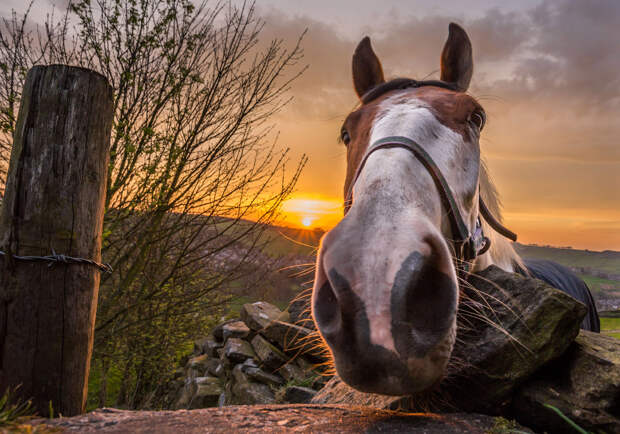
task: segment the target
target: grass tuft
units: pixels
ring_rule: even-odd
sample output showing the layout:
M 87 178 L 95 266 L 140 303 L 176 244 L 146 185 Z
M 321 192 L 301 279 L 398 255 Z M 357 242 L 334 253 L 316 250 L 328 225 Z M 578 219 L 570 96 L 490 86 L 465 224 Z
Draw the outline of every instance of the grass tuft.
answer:
M 543 404 L 543 406 L 552 410 L 553 411 L 561 418 L 566 422 L 574 429 L 581 434 L 589 434 L 587 431 L 582 428 L 569 418 L 560 410 L 556 407 L 552 405 L 548 404 Z

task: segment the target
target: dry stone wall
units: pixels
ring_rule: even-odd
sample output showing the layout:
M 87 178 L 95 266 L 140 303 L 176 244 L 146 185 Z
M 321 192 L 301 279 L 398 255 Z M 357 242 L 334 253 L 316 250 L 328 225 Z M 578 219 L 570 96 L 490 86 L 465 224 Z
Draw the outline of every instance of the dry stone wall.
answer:
M 297 324 L 312 325 L 303 321 L 294 303 L 289 314 L 266 302 L 247 303 L 241 308 L 240 317 L 218 325 L 212 331 L 210 335 L 195 341 L 194 352 L 183 368 L 179 369 L 171 392 L 175 409 L 193 409 L 227 405 L 248 404 L 298 403 L 309 402 L 317 392 L 330 378 L 323 373 L 326 360 L 325 350 L 317 345 L 318 339 L 315 330 Z

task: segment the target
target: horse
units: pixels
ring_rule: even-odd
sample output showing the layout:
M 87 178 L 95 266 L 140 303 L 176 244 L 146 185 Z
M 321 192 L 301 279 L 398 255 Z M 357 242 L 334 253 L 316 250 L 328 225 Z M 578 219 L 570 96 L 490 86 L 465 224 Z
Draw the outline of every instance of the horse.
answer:
M 598 315 L 588 287 L 566 267 L 547 261 L 529 261 L 520 257 L 512 246 L 517 236 L 501 224 L 500 199 L 480 154 L 479 138 L 486 121 L 485 109 L 467 92 L 473 72 L 472 45 L 465 30 L 452 22 L 441 55 L 440 80 L 384 79 L 383 68 L 367 36 L 357 45 L 352 60 L 353 85 L 361 103 L 346 117 L 339 136 L 346 147 L 347 169 L 344 187 L 345 215 L 337 225 L 323 236 L 318 251 L 311 302 L 312 316 L 322 339 L 330 350 L 339 377 L 359 391 L 389 395 L 408 395 L 433 389 L 442 381 L 456 339 L 460 281 L 465 281 L 469 273 L 494 265 L 508 272 L 516 272 L 542 279 L 584 303 L 589 310 L 581 328 L 599 331 Z

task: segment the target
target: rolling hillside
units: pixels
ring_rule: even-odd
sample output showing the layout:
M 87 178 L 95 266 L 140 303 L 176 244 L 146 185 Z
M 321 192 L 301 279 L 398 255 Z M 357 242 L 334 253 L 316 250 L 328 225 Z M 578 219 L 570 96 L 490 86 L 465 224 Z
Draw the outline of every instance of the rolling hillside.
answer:
M 620 252 L 614 251 L 592 251 L 548 246 L 526 245 L 516 243 L 515 248 L 522 257 L 552 260 L 568 267 L 575 269 L 582 274 L 590 274 L 599 280 L 593 279 L 593 282 L 604 283 L 620 281 Z M 266 233 L 273 240 L 268 253 L 275 255 L 284 255 L 289 254 L 314 256 L 323 232 L 319 230 L 311 230 L 272 226 Z
M 527 245 L 516 243 L 516 249 L 520 255 L 528 258 L 549 259 L 572 268 L 582 268 L 603 271 L 601 272 L 619 276 L 620 281 L 620 252 L 607 250 L 601 252 L 595 251 L 553 247 L 549 246 Z

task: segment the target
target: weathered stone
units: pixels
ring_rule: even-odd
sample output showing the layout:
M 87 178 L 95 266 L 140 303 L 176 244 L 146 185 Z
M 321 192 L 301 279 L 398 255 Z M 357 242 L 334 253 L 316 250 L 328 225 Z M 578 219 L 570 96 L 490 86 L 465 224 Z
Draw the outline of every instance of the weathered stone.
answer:
M 223 325 L 222 330 L 222 334 L 224 342 L 229 338 L 239 338 L 244 339 L 250 334 L 250 330 L 243 321 L 235 321 Z
M 249 358 L 255 357 L 256 356 L 251 344 L 243 340 L 236 338 L 229 338 L 226 342 L 224 349 L 224 355 L 233 363 L 240 363 Z
M 220 371 L 223 372 L 223 368 L 221 360 L 217 359 L 209 359 L 207 366 L 207 369 L 205 375 L 219 376 L 222 374 L 220 374 L 215 373 Z
M 442 385 L 442 393 L 450 396 L 453 404 L 462 410 L 486 412 L 493 414 L 504 412 L 515 389 L 541 367 L 564 353 L 577 336 L 581 322 L 586 314 L 585 306 L 568 295 L 539 280 L 524 277 L 518 274 L 506 272 L 492 265 L 485 270 L 471 276 L 469 281 L 475 289 L 463 286 L 459 308 L 459 327 L 456 344 L 451 359 L 457 361 L 449 366 L 450 380 Z
M 223 364 L 220 363 L 214 370 L 213 373 L 216 377 L 224 377 L 226 373 L 226 371 Z
M 247 367 L 251 367 L 258 368 L 259 366 L 258 362 L 254 359 L 246 359 L 242 364 L 242 366 Z
M 291 362 L 288 362 L 281 367 L 277 372 L 288 381 L 300 382 L 304 380 L 308 375 L 298 366 Z
M 213 336 L 217 341 L 221 343 L 224 340 L 223 335 L 223 327 L 228 324 L 231 323 L 239 321 L 239 320 L 240 319 L 236 318 L 235 319 L 231 319 L 217 325 L 211 332 Z
M 216 350 L 223 347 L 223 343 L 218 342 L 212 337 L 205 337 L 194 342 L 194 354 L 200 355 L 205 354 L 211 357 L 217 357 Z
M 232 395 L 231 399 L 233 404 L 245 404 L 249 405 L 254 404 L 266 404 L 275 402 L 275 397 L 269 386 L 261 383 L 253 382 L 245 372 L 243 372 L 243 365 L 236 365 L 232 371 L 232 375 L 234 382 L 232 389 Z
M 316 326 L 312 318 L 310 305 L 311 301 L 310 295 L 306 296 L 297 298 L 292 301 L 288 307 L 288 311 L 290 316 L 290 322 L 296 325 L 314 330 L 316 330 Z
M 579 331 L 580 324 L 586 313 L 585 306 L 566 294 L 547 285 L 541 281 L 506 272 L 493 266 L 469 278 L 476 290 L 463 286 L 460 299 L 457 339 L 448 368 L 450 381 L 444 381 L 437 390 L 431 393 L 415 395 L 413 399 L 370 394 L 359 392 L 347 386 L 336 376 L 314 397 L 313 403 L 346 403 L 352 405 L 368 405 L 380 408 L 393 408 L 398 407 L 413 410 L 420 410 L 422 406 L 438 411 L 448 408 L 497 414 L 507 412 L 514 390 L 543 365 L 562 354 L 570 345 Z
M 232 399 L 234 404 L 241 405 L 268 404 L 275 403 L 275 397 L 269 386 L 259 383 L 235 383 L 233 386 L 233 395 Z
M 325 350 L 322 345 L 318 333 L 309 329 L 278 320 L 274 320 L 267 325 L 260 333 L 271 342 L 278 345 L 286 353 L 297 356 L 302 355 L 311 356 L 319 360 L 323 360 Z
M 209 359 L 208 356 L 203 354 L 192 358 L 187 362 L 186 369 L 191 369 L 202 372 L 206 371 L 208 364 Z
M 275 306 L 269 303 L 263 301 L 259 302 L 244 304 L 240 313 L 241 318 L 246 325 L 251 329 L 255 331 L 260 331 L 273 321 L 279 320 L 286 321 L 289 319 L 288 314 L 282 312 Z
M 270 374 L 256 367 L 245 366 L 241 365 L 242 367 L 242 371 L 251 379 L 268 385 L 277 386 L 284 384 L 284 380 L 280 377 L 276 375 Z
M 250 381 L 249 377 L 246 375 L 242 368 L 242 364 L 238 364 L 232 369 L 231 376 L 234 382 L 240 382 L 238 383 L 248 382 Z
M 194 379 L 196 385 L 196 389 L 188 406 L 188 408 L 192 409 L 212 407 L 218 405 L 218 401 L 220 396 L 224 390 L 220 383 L 220 380 L 214 377 L 198 377 Z
M 191 392 L 184 387 L 179 390 L 179 391 L 175 400 L 175 402 L 173 406 L 174 409 L 181 409 L 186 408 L 189 403 L 191 399 Z
M 570 428 L 565 421 L 551 409 L 543 405 L 548 404 L 555 407 L 580 426 L 590 432 L 620 433 L 620 340 L 607 336 L 582 330 L 567 352 L 560 358 L 538 373 L 518 391 L 513 402 L 513 413 L 520 422 L 540 431 L 555 432 L 568 432 Z
M 185 376 L 191 379 L 203 376 L 207 369 L 209 363 L 209 359 L 207 355 L 203 354 L 189 359 L 186 365 L 185 372 Z
M 252 346 L 258 357 L 265 366 L 273 371 L 278 369 L 287 362 L 288 358 L 279 350 L 260 335 L 256 335 L 252 341 Z
M 203 376 L 205 371 L 201 369 L 200 370 L 196 369 L 188 368 L 190 369 L 186 369 L 186 378 L 190 379 L 194 379 L 194 378 Z
M 319 369 L 319 364 L 318 366 L 316 362 L 312 362 L 303 357 L 296 357 L 294 361 L 305 373 L 308 373 L 313 372 Z
M 180 390 L 174 405 L 174 409 L 183 409 L 188 407 L 191 400 L 196 390 L 197 386 L 193 379 L 186 379 L 184 386 Z
M 226 356 L 223 352 L 218 360 L 220 361 L 220 362 L 224 371 L 229 370 L 231 370 L 234 365 Z
M 284 396 L 285 401 L 291 403 L 306 403 L 310 402 L 317 392 L 315 390 L 305 387 L 295 386 L 291 386 L 286 389 Z

